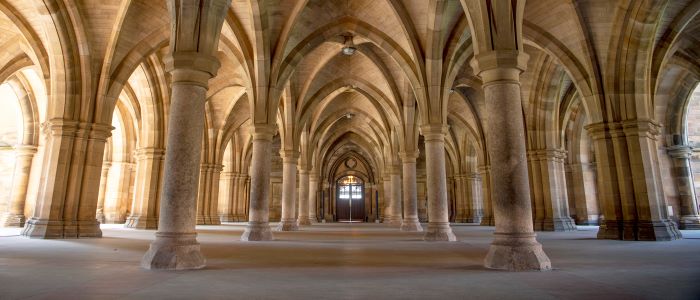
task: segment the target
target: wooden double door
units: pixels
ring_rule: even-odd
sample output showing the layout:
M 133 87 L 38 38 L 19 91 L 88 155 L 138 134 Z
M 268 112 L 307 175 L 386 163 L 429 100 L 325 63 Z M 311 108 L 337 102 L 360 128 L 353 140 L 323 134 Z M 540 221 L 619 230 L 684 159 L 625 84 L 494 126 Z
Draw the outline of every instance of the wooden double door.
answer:
M 340 184 L 337 186 L 336 207 L 337 222 L 364 222 L 366 218 L 365 213 L 364 188 L 362 184 Z

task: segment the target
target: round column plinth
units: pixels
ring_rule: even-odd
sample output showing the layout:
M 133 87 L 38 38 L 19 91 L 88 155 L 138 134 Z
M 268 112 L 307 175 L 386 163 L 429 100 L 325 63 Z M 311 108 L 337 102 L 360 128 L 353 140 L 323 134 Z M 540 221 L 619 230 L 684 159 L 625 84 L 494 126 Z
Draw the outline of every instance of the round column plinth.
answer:
M 485 267 L 492 269 L 506 270 L 511 271 L 532 271 L 530 270 L 544 271 L 551 270 L 551 262 L 543 250 L 541 244 L 536 241 L 536 234 L 520 234 L 514 233 L 510 234 L 500 233 L 494 233 L 494 240 L 485 259 Z
M 141 266 L 146 269 L 159 270 L 179 270 L 200 269 L 206 266 L 206 261 L 200 250 L 200 246 L 196 239 L 196 233 L 187 234 L 179 233 L 162 233 L 158 232 L 155 241 L 151 243 L 150 247 L 141 262 Z
M 269 241 L 273 240 L 273 236 L 268 222 L 249 222 L 245 229 L 245 230 L 241 237 L 241 241 Z

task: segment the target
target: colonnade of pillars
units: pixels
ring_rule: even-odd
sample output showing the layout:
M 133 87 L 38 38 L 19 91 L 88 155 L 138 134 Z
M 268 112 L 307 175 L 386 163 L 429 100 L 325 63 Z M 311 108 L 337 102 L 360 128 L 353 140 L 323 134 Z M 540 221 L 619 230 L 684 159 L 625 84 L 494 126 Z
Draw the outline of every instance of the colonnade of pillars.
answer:
M 205 261 L 196 238 L 195 224 L 215 223 L 222 219 L 241 221 L 240 202 L 223 212 L 213 204 L 219 190 L 211 187 L 222 176 L 233 179 L 236 185 L 225 192 L 239 195 L 249 193 L 248 222 L 241 241 L 265 241 L 274 239 L 269 220 L 271 146 L 276 127 L 270 124 L 252 124 L 252 157 L 249 184 L 239 184 L 249 179 L 244 175 L 221 174 L 221 166 L 201 163 L 201 142 L 204 129 L 204 105 L 209 81 L 216 73 L 220 65 L 214 55 L 225 10 L 231 1 L 213 1 L 210 8 L 182 5 L 181 9 L 206 9 L 202 14 L 213 22 L 201 24 L 200 32 L 173 30 L 171 53 L 164 59 L 172 78 L 167 149 L 142 149 L 137 152 L 137 178 L 160 179 L 160 170 L 164 168 L 162 194 L 155 189 L 158 185 L 146 180 L 137 180 L 136 192 L 142 200 L 133 204 L 132 214 L 126 218 L 127 227 L 152 228 L 157 221 L 158 231 L 142 261 L 142 266 L 151 269 L 195 269 L 204 267 Z M 473 67 L 482 80 L 486 109 L 485 131 L 489 164 L 479 167 L 480 176 L 457 174 L 459 199 L 475 199 L 478 192 L 484 196 L 483 208 L 474 202 L 464 205 L 470 209 L 457 215 L 457 219 L 495 226 L 494 240 L 485 261 L 486 267 L 507 270 L 551 269 L 549 259 L 536 239 L 535 228 L 558 228 L 571 229 L 573 225 L 562 199 L 567 195 L 562 153 L 554 148 L 529 151 L 529 167 L 534 179 L 532 187 L 528 178 L 528 154 L 525 145 L 519 77 L 526 60 L 519 51 L 494 51 L 476 56 Z M 659 207 L 633 197 L 638 185 L 648 195 L 658 195 L 659 183 L 635 178 L 656 172 L 651 160 L 638 156 L 653 153 L 655 125 L 644 121 L 615 124 L 592 124 L 588 128 L 601 159 L 596 163 L 604 171 L 598 182 L 614 181 L 601 192 L 605 221 L 598 236 L 605 238 L 677 238 L 678 234 Z M 456 237 L 450 228 L 445 159 L 445 124 L 426 124 L 420 128 L 425 140 L 428 208 L 429 216 L 427 228 L 423 229 L 417 218 L 416 153 L 401 153 L 402 180 L 398 165 L 386 166 L 384 172 L 384 192 L 389 203 L 386 212 L 386 222 L 407 231 L 425 231 L 425 241 L 455 241 Z M 104 217 L 105 194 L 97 203 L 80 202 L 81 197 L 108 183 L 76 182 L 61 177 L 61 181 L 46 182 L 42 192 L 54 192 L 61 195 L 39 195 L 43 199 L 64 197 L 65 201 L 47 205 L 37 204 L 37 211 L 24 230 L 23 235 L 47 237 L 98 236 L 102 233 L 93 217 L 100 206 Z M 85 166 L 67 166 L 63 152 L 102 153 L 109 129 L 92 124 L 53 120 L 48 123 L 47 162 L 51 163 L 46 174 L 58 169 L 85 170 L 84 177 L 94 181 L 94 175 L 112 172 L 115 164 L 101 164 L 100 157 L 89 156 L 79 163 Z M 283 152 L 283 192 L 282 221 L 278 230 L 295 230 L 316 221 L 315 195 L 319 180 L 318 173 L 297 165 L 298 152 Z M 700 227 L 700 219 L 689 170 L 689 148 L 673 147 L 668 150 L 672 158 L 682 202 L 681 223 L 686 228 Z M 21 223 L 30 162 L 36 148 L 19 146 L 10 210 L 3 220 L 8 224 Z M 632 224 L 626 223 L 634 203 L 647 214 Z M 621 158 L 626 165 L 624 171 L 633 178 L 617 178 L 613 161 Z M 191 27 L 197 21 L 177 19 L 176 26 Z M 214 38 L 200 39 L 191 36 L 206 31 Z M 535 203 L 534 224 L 531 197 L 545 200 Z M 637 156 L 628 154 L 627 145 L 635 146 Z M 188 18 L 198 14 L 174 14 L 178 18 Z M 159 202 L 161 212 L 156 215 L 154 203 Z M 61 222 L 54 221 L 56 214 L 64 214 Z M 210 44 L 191 46 L 190 42 Z M 296 190 L 297 174 L 299 183 L 298 196 Z M 297 217 L 294 203 L 299 204 Z M 65 195 L 77 195 L 76 200 Z

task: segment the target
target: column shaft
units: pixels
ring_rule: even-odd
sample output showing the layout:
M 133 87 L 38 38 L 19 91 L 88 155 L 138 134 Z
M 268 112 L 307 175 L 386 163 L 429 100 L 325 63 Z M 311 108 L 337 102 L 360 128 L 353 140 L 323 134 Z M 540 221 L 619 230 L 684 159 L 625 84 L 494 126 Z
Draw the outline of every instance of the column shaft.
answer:
M 279 231 L 294 231 L 299 230 L 295 216 L 296 190 L 296 179 L 298 154 L 294 153 L 283 153 L 282 156 L 283 161 L 282 198 L 281 220 L 276 230 Z
M 487 147 L 491 170 L 493 208 L 496 228 L 492 244 L 485 260 L 485 266 L 489 268 L 512 270 L 550 270 L 552 265 L 536 239 L 533 227 L 524 133 L 525 135 L 519 80 L 519 75 L 524 68 L 494 66 L 489 64 L 494 57 L 486 56 L 484 63 L 488 68 L 479 73 L 484 83 L 487 122 L 485 127 Z M 496 60 L 503 59 L 503 63 L 516 63 L 521 66 L 525 64 L 519 55 L 513 62 L 498 56 L 503 53 L 492 52 Z
M 33 158 L 37 151 L 37 147 L 29 145 L 20 145 L 15 148 L 16 163 L 15 163 L 12 184 L 12 188 L 10 194 L 10 201 L 7 213 L 5 213 L 0 221 L 0 226 L 11 227 L 23 227 L 26 219 L 24 213 L 31 168 Z
M 399 173 L 398 168 L 392 168 L 390 186 L 391 195 L 390 214 L 390 220 L 389 225 L 396 227 L 400 227 L 402 222 L 402 205 L 401 201 L 402 197 L 401 192 L 401 177 Z
M 309 174 L 308 170 L 299 169 L 299 204 L 298 225 L 311 225 L 309 213 L 309 195 L 308 191 L 309 185 Z
M 162 203 L 160 205 L 160 213 L 158 227 L 155 240 L 142 260 L 142 267 L 149 269 L 197 269 L 205 266 L 205 257 L 201 254 L 199 244 L 196 239 L 196 233 L 197 191 L 200 172 L 201 142 L 204 129 L 206 86 L 173 80 L 169 117 L 167 147 L 165 158 L 165 172 Z M 170 71 L 176 79 L 178 75 L 185 77 L 186 73 L 178 74 L 179 70 Z
M 403 172 L 403 203 L 404 217 L 402 221 L 401 228 L 402 231 L 417 232 L 422 232 L 423 230 L 418 218 L 417 195 L 416 168 L 416 163 L 417 153 L 401 153 Z
M 136 172 L 135 191 L 132 206 L 131 215 L 127 218 L 125 226 L 129 228 L 146 229 L 156 229 L 158 225 L 158 204 L 160 200 L 163 178 L 163 162 L 165 153 L 165 149 L 148 147 L 137 149 L 135 157 L 136 161 Z
M 421 126 L 422 133 L 425 138 L 426 164 L 428 211 L 429 220 L 428 227 L 424 236 L 424 240 L 429 241 L 455 241 L 457 240 L 449 224 L 449 213 L 447 193 L 447 178 L 445 162 L 445 151 L 444 138 L 446 127 L 441 124 L 435 125 L 427 125 Z
M 309 195 L 308 199 L 309 213 L 309 221 L 312 225 L 318 222 L 317 209 L 317 197 L 318 191 L 319 177 L 317 172 L 311 172 L 309 175 L 309 189 L 308 193 Z
M 690 158 L 692 154 L 692 148 L 687 146 L 675 146 L 668 149 L 668 154 L 672 157 L 673 167 L 673 175 L 679 195 L 681 208 L 680 217 L 680 229 L 691 230 L 700 230 L 700 216 L 698 212 L 698 205 L 694 187 L 694 182 L 690 165 Z
M 242 241 L 265 241 L 272 240 L 273 236 L 269 224 L 269 206 L 271 159 L 272 138 L 275 132 L 275 127 L 270 125 L 256 125 L 251 129 L 253 135 L 252 148 L 251 176 L 249 192 L 250 196 L 249 217 L 248 224 L 241 238 Z

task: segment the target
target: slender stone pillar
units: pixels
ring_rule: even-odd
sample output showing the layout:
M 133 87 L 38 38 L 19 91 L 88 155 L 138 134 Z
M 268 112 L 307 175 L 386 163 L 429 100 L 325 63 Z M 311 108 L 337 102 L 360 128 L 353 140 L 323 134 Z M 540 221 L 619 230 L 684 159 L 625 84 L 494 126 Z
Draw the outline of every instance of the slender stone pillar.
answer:
M 97 221 L 101 223 L 105 223 L 104 206 L 106 195 L 109 170 L 111 166 L 111 162 L 107 161 L 103 161 L 101 176 L 98 200 L 96 216 Z
M 161 148 L 146 147 L 137 149 L 135 154 L 136 164 L 136 173 L 134 199 L 132 205 L 131 215 L 127 218 L 125 226 L 129 228 L 144 229 L 156 229 L 158 225 L 158 204 L 160 199 L 162 183 L 163 162 L 165 154 L 165 150 Z
M 16 159 L 13 176 L 12 185 L 12 189 L 10 193 L 10 201 L 8 210 L 2 217 L 0 221 L 0 225 L 7 227 L 23 227 L 26 219 L 24 213 L 32 161 L 37 151 L 37 147 L 30 145 L 17 145 L 14 150 Z
M 476 57 L 473 66 L 482 80 L 484 89 L 486 108 L 486 139 L 491 171 L 493 208 L 496 228 L 492 244 L 485 260 L 486 268 L 513 270 L 548 270 L 552 268 L 549 259 L 536 239 L 533 227 L 525 143 L 525 135 L 519 77 L 526 65 L 527 55 L 519 51 L 491 51 Z
M 218 215 L 220 222 L 234 222 L 233 211 L 232 207 L 236 204 L 233 202 L 234 188 L 233 180 L 234 176 L 234 173 L 230 171 L 222 171 L 220 178 L 220 187 L 219 198 Z
M 319 175 L 317 171 L 313 171 L 309 173 L 309 190 L 308 194 L 309 194 L 308 200 L 309 204 L 309 221 L 312 225 L 318 223 L 317 214 L 317 197 L 319 181 Z
M 401 152 L 400 156 L 402 160 L 403 170 L 403 203 L 404 217 L 401 226 L 401 231 L 418 232 L 422 232 L 423 230 L 418 218 L 417 195 L 416 170 L 416 159 L 418 156 L 418 152 Z
M 221 223 L 218 215 L 219 195 L 219 187 L 221 175 L 224 166 L 220 164 L 212 164 L 211 167 L 211 171 L 210 190 L 207 205 L 207 214 L 206 218 L 207 224 L 212 225 L 220 225 Z
M 272 139 L 276 130 L 273 125 L 255 125 L 251 128 L 252 140 L 252 160 L 251 169 L 250 194 L 249 219 L 248 224 L 241 238 L 241 241 L 268 241 L 274 239 L 269 224 L 269 203 Z
M 459 223 L 464 223 L 466 218 L 466 211 L 468 210 L 466 205 L 464 181 L 464 174 L 456 174 L 453 176 L 454 186 L 453 188 L 454 192 L 454 197 L 455 202 L 454 209 L 454 222 Z
M 308 191 L 309 185 L 309 170 L 299 169 L 299 204 L 298 225 L 311 225 L 309 213 L 309 195 Z
M 387 170 L 383 177 L 383 185 L 384 207 L 384 223 L 392 224 L 393 220 L 392 208 L 391 207 L 392 203 L 391 196 L 392 191 L 391 190 L 392 185 L 391 184 L 391 179 L 390 170 Z
M 694 183 L 690 166 L 690 158 L 692 154 L 692 147 L 683 145 L 669 147 L 667 151 L 673 162 L 673 172 L 674 178 L 679 194 L 681 208 L 680 217 L 680 229 L 691 230 L 700 230 L 700 216 L 698 212 L 698 205 L 694 187 Z
M 238 222 L 248 222 L 248 213 L 250 192 L 249 185 L 250 180 L 248 174 L 242 173 L 237 178 L 237 189 L 236 212 L 235 216 Z
M 445 158 L 445 150 L 444 139 L 446 127 L 441 124 L 425 125 L 420 127 L 425 140 L 427 189 L 428 207 L 428 227 L 424 236 L 424 240 L 429 241 L 455 241 L 457 240 L 449 224 L 449 213 L 447 193 L 447 184 Z
M 495 224 L 493 212 L 492 197 L 491 178 L 490 169 L 490 165 L 487 165 L 479 167 L 479 173 L 482 180 L 482 193 L 483 214 L 480 225 L 483 226 L 494 226 Z
M 467 207 L 468 207 L 465 221 L 467 223 L 477 223 L 481 222 L 482 218 L 482 208 L 481 204 L 483 197 L 481 190 L 481 186 L 482 184 L 479 175 L 476 173 L 471 173 L 464 177 L 466 191 L 467 191 L 466 195 Z
M 283 151 L 280 153 L 283 160 L 282 197 L 282 203 L 281 220 L 276 230 L 279 231 L 294 231 L 299 230 L 295 216 L 296 186 L 297 161 L 299 157 L 299 153 L 295 151 Z M 298 200 L 303 201 L 303 198 Z
M 402 223 L 402 205 L 401 201 L 402 197 L 401 192 L 401 177 L 397 166 L 392 166 L 390 177 L 391 178 L 390 185 L 391 196 L 390 213 L 391 217 L 389 223 L 392 227 L 400 227 Z

